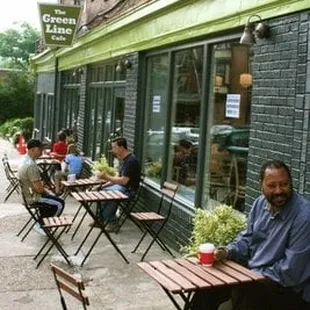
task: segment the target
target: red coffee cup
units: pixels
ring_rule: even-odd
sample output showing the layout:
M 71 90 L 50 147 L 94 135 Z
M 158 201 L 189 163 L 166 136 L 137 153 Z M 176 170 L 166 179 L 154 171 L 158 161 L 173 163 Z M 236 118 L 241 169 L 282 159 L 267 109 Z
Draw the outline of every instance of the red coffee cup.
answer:
M 215 247 L 213 244 L 209 243 L 204 243 L 206 244 L 201 244 L 199 248 L 199 253 L 198 255 L 200 263 L 206 266 L 212 266 L 214 261 L 214 255 Z

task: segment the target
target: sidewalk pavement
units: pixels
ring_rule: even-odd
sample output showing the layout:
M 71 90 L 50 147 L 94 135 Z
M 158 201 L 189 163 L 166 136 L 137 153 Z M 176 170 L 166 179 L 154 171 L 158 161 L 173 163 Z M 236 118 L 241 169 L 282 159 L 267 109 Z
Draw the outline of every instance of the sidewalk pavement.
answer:
M 87 281 L 87 287 L 86 291 L 90 300 L 90 305 L 88 309 L 113 310 L 170 310 L 175 309 L 171 302 L 158 284 L 137 267 L 136 263 L 140 260 L 144 247 L 148 240 L 142 245 L 141 250 L 134 254 L 131 253 L 140 235 L 140 231 L 128 220 L 118 234 L 111 234 L 113 238 L 131 263 L 127 265 L 121 257 L 103 235 L 83 267 L 78 266 L 85 253 L 81 252 L 77 256 L 73 255 L 89 227 L 90 218 L 85 219 L 81 229 L 73 241 L 71 241 L 72 232 L 63 235 L 61 239 L 65 249 L 71 256 L 74 266 L 68 266 L 55 248 L 37 270 L 33 257 L 45 240 L 45 237 L 32 230 L 23 243 L 16 234 L 28 218 L 28 214 L 20 202 L 20 197 L 14 193 L 4 204 L 5 190 L 8 184 L 3 169 L 0 169 L 0 192 L 2 198 L 0 204 L 0 246 L 1 250 L 0 261 L 0 310 L 31 310 L 40 309 L 49 310 L 62 309 L 53 277 L 48 264 L 52 262 Z M 0 139 L 0 157 L 6 152 L 12 164 L 17 165 L 22 158 L 8 141 Z M 155 260 L 171 258 L 168 254 L 164 252 L 155 243 L 146 258 L 148 260 Z M 64 215 L 73 215 L 78 205 L 72 198 L 67 197 Z M 68 295 L 68 308 L 74 310 L 82 308 Z M 95 233 L 91 234 L 90 241 L 94 240 Z

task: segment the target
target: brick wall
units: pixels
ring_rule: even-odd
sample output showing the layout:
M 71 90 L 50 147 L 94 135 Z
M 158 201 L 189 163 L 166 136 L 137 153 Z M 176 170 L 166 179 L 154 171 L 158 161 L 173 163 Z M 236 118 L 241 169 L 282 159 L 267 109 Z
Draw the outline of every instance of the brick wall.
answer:
M 137 111 L 138 93 L 138 72 L 139 68 L 138 63 L 139 59 L 138 57 L 138 53 L 134 53 L 126 58 L 131 62 L 131 68 L 127 69 L 126 80 L 125 100 L 124 123 L 124 131 L 123 133 L 128 142 L 128 147 L 131 151 L 134 150 L 135 142 L 136 127 L 138 121 L 136 115 Z
M 250 209 L 251 204 L 260 193 L 258 179 L 260 167 L 266 159 L 276 159 L 283 160 L 291 169 L 295 189 L 302 193 L 310 194 L 310 164 L 306 164 L 306 160 L 310 153 L 308 128 L 310 101 L 310 82 L 305 82 L 310 74 L 310 56 L 308 52 L 309 44 L 309 12 L 303 12 L 267 21 L 271 31 L 270 38 L 266 40 L 259 40 L 253 47 L 254 54 L 253 69 L 254 86 L 252 95 L 251 124 L 248 165 L 246 199 L 246 210 Z

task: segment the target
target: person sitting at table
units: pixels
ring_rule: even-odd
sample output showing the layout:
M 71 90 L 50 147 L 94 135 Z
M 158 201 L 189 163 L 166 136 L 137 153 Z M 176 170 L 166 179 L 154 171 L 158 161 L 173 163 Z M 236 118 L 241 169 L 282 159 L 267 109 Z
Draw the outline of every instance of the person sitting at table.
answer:
M 42 155 L 42 151 L 43 145 L 41 141 L 36 139 L 30 139 L 27 144 L 28 151 L 19 169 L 18 173 L 21 184 L 22 191 L 28 204 L 39 202 L 42 206 L 40 209 L 40 217 L 42 218 L 46 217 L 59 216 L 63 211 L 65 205 L 64 200 L 48 193 L 43 184 L 41 177 L 40 171 L 37 165 L 36 160 Z M 38 232 L 42 232 L 36 227 L 35 227 Z
M 274 160 L 266 162 L 262 167 L 260 174 L 260 182 L 262 193 L 254 202 L 249 216 L 247 229 L 238 235 L 232 243 L 225 247 L 217 249 L 214 257 L 218 261 L 229 259 L 245 265 L 252 270 L 264 275 L 267 279 L 266 281 L 249 283 L 238 286 L 229 291 L 223 287 L 217 290 L 201 291 L 194 295 L 192 310 L 217 309 L 219 305 L 231 296 L 233 309 L 244 310 L 269 310 L 273 309 L 290 310 L 303 310 L 310 309 L 310 203 L 301 195 L 293 191 L 292 179 L 289 168 L 281 161 Z
M 57 140 L 54 144 L 52 148 L 52 153 L 51 153 L 55 158 L 56 159 L 60 161 L 63 161 L 67 153 L 67 148 L 68 146 L 66 140 L 66 135 L 63 131 L 59 131 L 57 134 Z
M 77 148 L 76 144 L 70 144 L 69 146 L 68 144 L 68 149 L 67 154 L 62 165 L 62 169 L 61 171 L 57 171 L 55 175 L 55 192 L 58 196 L 62 194 L 63 192 L 63 188 L 61 182 L 61 180 L 65 180 L 66 179 L 68 175 L 75 175 L 78 179 L 82 171 L 84 159 L 77 150 Z
M 136 157 L 133 153 L 129 152 L 127 148 L 127 143 L 126 139 L 122 137 L 117 138 L 113 139 L 111 145 L 112 149 L 111 150 L 114 156 L 120 161 L 119 170 L 119 176 L 113 176 L 103 173 L 99 175 L 103 180 L 109 181 L 101 188 L 106 191 L 113 190 L 117 190 L 129 196 L 130 197 L 134 197 L 139 186 L 140 178 L 140 165 Z M 111 202 L 99 204 L 97 210 L 99 216 L 102 223 L 108 223 L 105 227 L 106 231 L 110 232 L 117 231 L 118 227 L 116 214 L 117 208 L 117 202 L 111 200 Z M 94 225 L 96 228 L 96 224 L 91 224 Z

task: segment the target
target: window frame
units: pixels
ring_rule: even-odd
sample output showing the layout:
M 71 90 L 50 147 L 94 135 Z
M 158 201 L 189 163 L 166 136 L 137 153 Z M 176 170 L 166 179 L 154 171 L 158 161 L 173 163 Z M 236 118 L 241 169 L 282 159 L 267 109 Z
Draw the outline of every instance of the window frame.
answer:
M 167 115 L 165 125 L 164 142 L 164 154 L 163 158 L 168 158 L 169 152 L 169 146 L 172 130 L 171 118 L 172 94 L 172 87 L 173 79 L 172 75 L 174 54 L 178 51 L 201 46 L 203 50 L 202 87 L 201 88 L 201 107 L 200 105 L 201 116 L 199 124 L 200 131 L 199 140 L 199 145 L 204 146 L 199 148 L 198 152 L 197 167 L 197 179 L 194 203 L 182 196 L 177 194 L 176 201 L 187 208 L 194 210 L 197 208 L 205 208 L 206 206 L 204 199 L 205 171 L 207 169 L 206 162 L 208 137 L 210 137 L 211 124 L 209 122 L 209 105 L 214 103 L 211 101 L 212 65 L 212 49 L 214 45 L 224 42 L 238 40 L 242 35 L 241 31 L 236 33 L 226 34 L 218 37 L 198 40 L 194 42 L 189 42 L 175 46 L 168 47 L 161 49 L 153 50 L 144 54 L 144 70 L 143 75 L 147 77 L 148 60 L 152 57 L 167 53 L 168 55 L 168 63 L 167 104 Z M 148 122 L 147 118 L 145 105 L 147 104 L 146 97 L 147 89 L 147 78 L 144 78 L 144 92 L 141 101 L 143 107 L 144 105 L 142 124 L 143 137 L 141 140 L 142 143 L 140 148 L 142 164 L 145 161 L 144 152 L 143 153 Z M 168 160 L 164 160 L 159 184 L 151 179 L 146 178 L 146 183 L 157 190 L 165 180 L 168 172 Z

